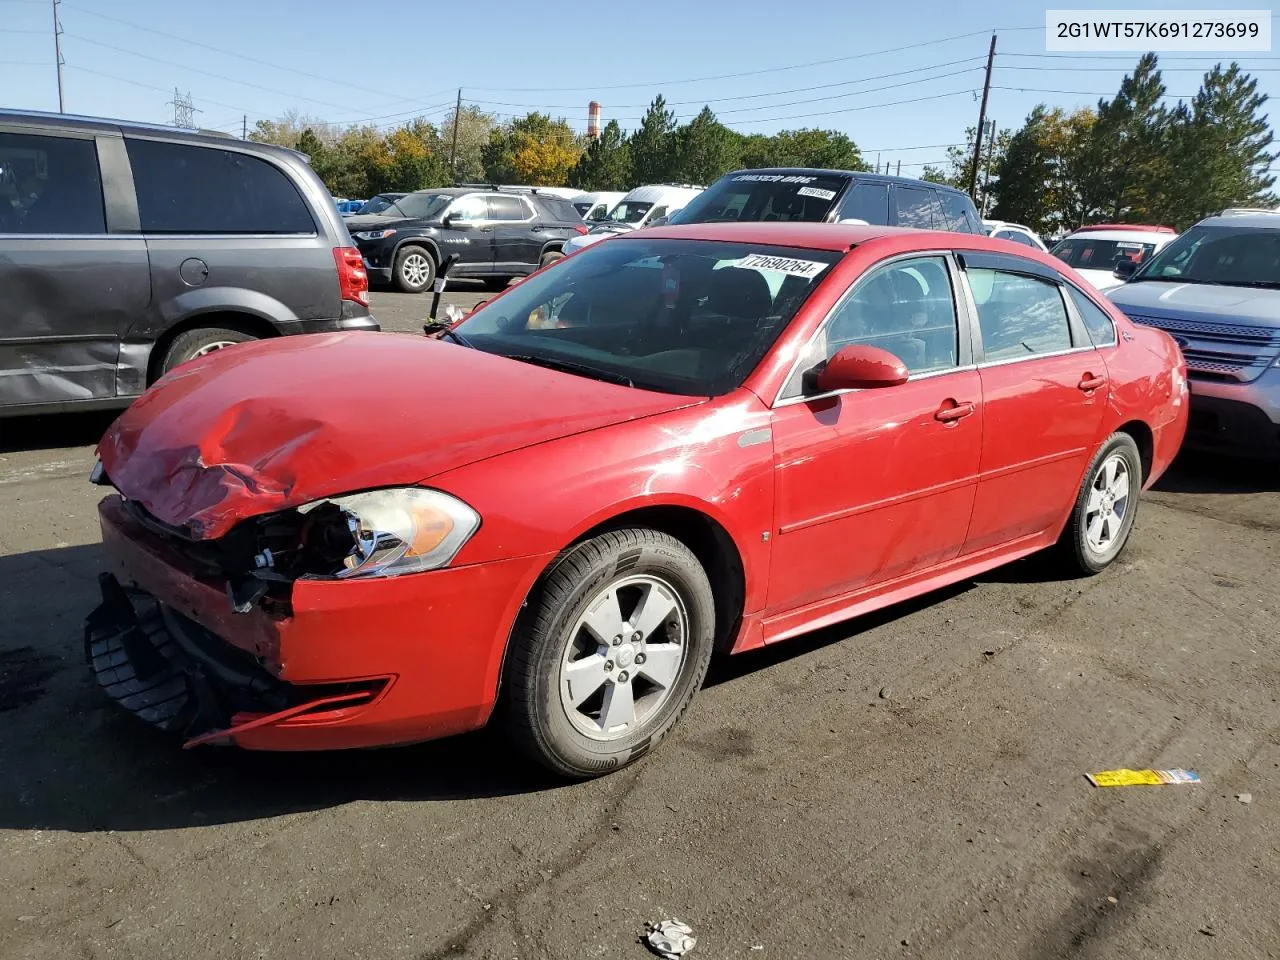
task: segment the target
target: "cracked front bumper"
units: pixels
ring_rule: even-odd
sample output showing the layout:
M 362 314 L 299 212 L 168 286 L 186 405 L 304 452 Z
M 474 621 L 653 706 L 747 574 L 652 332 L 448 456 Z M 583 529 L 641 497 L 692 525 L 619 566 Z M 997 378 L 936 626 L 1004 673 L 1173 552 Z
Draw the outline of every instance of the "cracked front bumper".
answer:
M 529 557 L 398 577 L 340 581 L 300 580 L 292 584 L 288 605 L 258 605 L 244 615 L 233 612 L 224 584 L 198 576 L 177 547 L 141 525 L 118 496 L 109 496 L 98 506 L 110 578 L 103 581 L 104 602 L 86 621 L 86 651 L 100 684 L 113 699 L 149 723 L 183 736 L 265 750 L 314 750 L 391 745 L 437 738 L 483 727 L 492 711 L 506 642 L 522 600 L 551 557 Z

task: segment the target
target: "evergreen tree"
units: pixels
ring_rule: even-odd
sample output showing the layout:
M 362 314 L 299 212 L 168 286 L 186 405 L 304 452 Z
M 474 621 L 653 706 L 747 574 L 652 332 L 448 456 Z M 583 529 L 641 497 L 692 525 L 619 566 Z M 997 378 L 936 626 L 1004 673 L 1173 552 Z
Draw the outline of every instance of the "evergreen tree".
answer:
M 616 191 L 628 189 L 632 182 L 631 171 L 630 149 L 620 125 L 616 120 L 610 120 L 595 140 L 590 143 L 569 174 L 568 185 L 587 191 L 611 190 Z
M 1161 102 L 1166 90 L 1159 71 L 1157 57 L 1150 53 L 1141 57 L 1133 73 L 1125 76 L 1116 97 L 1112 101 L 1100 100 L 1086 164 L 1099 174 L 1100 203 L 1104 217 L 1114 221 L 1146 219 L 1163 176 L 1168 175 L 1164 157 L 1168 134 L 1169 114 Z
M 698 115 L 686 125 L 678 129 L 675 136 L 675 149 L 674 178 L 685 182 L 706 185 L 737 166 L 740 155 L 740 139 L 737 134 L 719 122 L 709 107 L 705 106 Z
M 650 105 L 639 127 L 628 141 L 631 158 L 633 183 L 640 185 L 672 181 L 675 168 L 676 121 L 674 113 L 666 108 L 665 99 L 659 94 Z

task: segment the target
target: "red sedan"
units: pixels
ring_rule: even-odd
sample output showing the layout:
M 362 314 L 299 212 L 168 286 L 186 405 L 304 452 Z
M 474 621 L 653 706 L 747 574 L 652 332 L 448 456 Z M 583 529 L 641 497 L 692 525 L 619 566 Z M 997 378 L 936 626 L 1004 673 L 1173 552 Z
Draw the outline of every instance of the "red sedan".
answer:
M 1184 437 L 1188 394 L 1181 352 L 1165 332 L 1134 325 L 1055 258 L 987 237 L 875 227 L 763 223 L 661 227 L 589 247 L 493 298 L 441 338 L 329 334 L 244 344 L 174 369 L 117 421 L 100 444 L 95 481 L 118 489 L 99 506 L 110 571 L 86 628 L 87 655 L 106 693 L 149 722 L 198 742 L 282 751 L 419 742 L 484 726 L 496 712 L 525 750 L 561 774 L 589 777 L 638 758 L 674 725 L 701 684 L 712 652 L 755 649 L 911 597 L 1051 547 L 1080 574 L 1101 572 L 1127 544 L 1141 492 L 1165 471 Z

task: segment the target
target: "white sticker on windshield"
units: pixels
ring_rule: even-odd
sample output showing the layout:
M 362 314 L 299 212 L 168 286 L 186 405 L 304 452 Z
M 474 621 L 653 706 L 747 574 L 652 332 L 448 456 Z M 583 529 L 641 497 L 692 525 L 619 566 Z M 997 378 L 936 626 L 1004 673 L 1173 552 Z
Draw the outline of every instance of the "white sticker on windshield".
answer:
M 733 181 L 788 183 L 798 183 L 805 184 L 813 182 L 816 178 L 812 176 L 798 175 L 764 174 L 743 174 L 732 177 Z
M 829 265 L 821 262 L 756 254 L 750 254 L 738 261 L 736 267 L 740 268 L 779 272 L 788 275 L 813 279 Z
M 796 191 L 798 196 L 805 196 L 812 197 L 824 200 L 832 200 L 836 195 L 836 191 L 821 188 L 805 186 L 800 188 Z

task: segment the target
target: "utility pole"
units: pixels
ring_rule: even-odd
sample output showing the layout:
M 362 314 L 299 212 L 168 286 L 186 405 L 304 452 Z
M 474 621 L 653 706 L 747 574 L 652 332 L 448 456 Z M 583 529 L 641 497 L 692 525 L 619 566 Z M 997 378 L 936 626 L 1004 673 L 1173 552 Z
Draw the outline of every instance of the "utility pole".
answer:
M 996 123 L 994 119 L 987 122 L 990 129 L 984 176 L 982 199 L 980 206 L 980 212 L 985 218 L 989 197 L 991 170 L 994 153 L 994 144 L 996 132 Z
M 456 156 L 460 118 L 462 91 L 459 87 L 457 97 L 452 135 L 452 140 L 450 158 L 450 167 L 453 178 L 456 182 L 457 178 L 456 165 Z
M 247 114 L 244 114 L 242 121 L 242 140 L 247 140 Z
M 875 171 L 878 175 L 882 172 L 881 161 L 881 156 L 878 152 L 876 162 Z
M 52 0 L 55 47 L 57 70 L 57 78 L 59 113 L 65 112 L 64 99 L 64 93 L 63 70 L 65 62 L 62 52 L 61 43 L 62 30 L 59 15 L 59 7 L 62 0 Z
M 897 165 L 895 175 L 897 176 L 901 176 L 901 161 L 900 158 L 897 162 Z
M 982 136 L 985 129 L 986 112 L 991 81 L 992 68 L 996 49 L 997 36 L 993 33 L 990 44 L 978 122 L 975 132 L 975 139 L 969 188 L 971 198 L 976 191 L 978 171 L 982 144 Z

